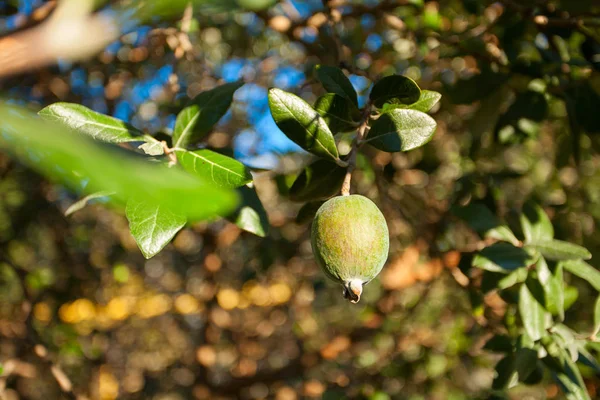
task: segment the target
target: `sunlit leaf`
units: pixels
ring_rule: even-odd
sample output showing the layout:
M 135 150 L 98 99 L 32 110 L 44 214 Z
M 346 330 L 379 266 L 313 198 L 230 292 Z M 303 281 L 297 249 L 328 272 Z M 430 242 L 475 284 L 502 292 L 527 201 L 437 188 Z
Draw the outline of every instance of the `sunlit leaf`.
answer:
M 235 91 L 243 85 L 243 82 L 234 82 L 218 86 L 213 89 L 203 92 L 198 95 L 178 114 L 173 133 L 173 147 L 184 149 L 199 142 L 227 112 L 232 102 Z
M 68 127 L 76 132 L 87 135 L 97 140 L 107 143 L 146 142 L 139 147 L 147 154 L 152 155 L 160 155 L 164 152 L 162 143 L 151 136 L 145 134 L 133 126 L 115 118 L 94 111 L 82 105 L 71 103 L 58 102 L 50 105 L 41 110 L 39 114 L 43 119 L 61 124 Z
M 175 213 L 165 207 L 142 201 L 131 199 L 127 204 L 126 213 L 131 233 L 145 258 L 151 258 L 163 249 L 172 239 L 186 224 L 186 219 L 184 215 Z
M 546 312 L 542 305 L 535 298 L 526 284 L 522 284 L 519 293 L 519 311 L 524 326 L 527 333 L 531 338 L 532 340 L 536 341 L 542 338 L 545 334 L 545 318 Z
M 272 116 L 279 128 L 294 142 L 304 149 L 312 153 L 321 157 L 335 160 L 339 159 L 338 151 L 332 134 L 324 119 L 311 106 L 298 96 L 275 88 L 269 89 L 269 104 Z
M 192 151 L 177 149 L 176 154 L 178 161 L 185 170 L 202 178 L 213 182 L 219 186 L 227 188 L 234 188 L 242 186 L 252 181 L 252 176 L 248 168 L 238 161 L 232 158 L 210 150 L 205 149 Z
M 260 237 L 264 237 L 268 234 L 270 225 L 267 214 L 254 188 L 243 186 L 238 189 L 241 195 L 242 200 L 238 209 L 229 219 L 235 223 L 240 229 L 254 234 Z
M 422 90 L 419 98 L 416 102 L 411 104 L 391 103 L 384 104 L 382 108 L 382 114 L 396 108 L 414 109 L 423 112 L 428 112 L 438 103 L 442 96 L 440 93 L 433 91 L 426 90 Z
M 591 253 L 584 247 L 568 242 L 557 240 L 550 240 L 548 241 L 540 241 L 530 246 L 541 253 L 545 257 L 550 260 L 554 260 L 558 261 L 562 260 L 583 259 L 591 259 Z
M 561 264 L 565 270 L 572 273 L 580 278 L 585 280 L 598 291 L 600 291 L 600 271 L 593 267 L 587 263 L 581 260 L 570 260 L 561 262 Z
M 435 120 L 428 115 L 420 111 L 407 109 L 395 109 L 387 113 L 381 115 L 372 125 L 366 140 L 367 143 L 382 151 L 391 152 L 407 151 L 425 145 L 432 137 L 435 132 L 437 124 Z
M 129 151 L 95 141 L 84 135 L 75 134 L 49 121 L 43 121 L 34 114 L 21 108 L 0 103 L 0 148 L 6 149 L 12 154 L 52 179 L 58 180 L 76 190 L 89 194 L 104 191 L 114 192 L 111 198 L 117 203 L 125 205 L 130 198 L 142 198 L 149 203 L 160 205 L 184 215 L 193 220 L 200 220 L 231 212 L 238 201 L 235 192 L 222 189 L 189 174 L 178 168 L 168 168 L 164 163 L 148 162 L 146 158 Z
M 93 193 L 79 200 L 70 206 L 65 212 L 65 216 L 68 216 L 86 207 L 90 201 L 92 201 L 96 199 L 100 199 L 114 194 L 114 192 L 109 192 L 105 191 L 101 192 Z
M 544 258 L 541 256 L 536 265 L 537 275 L 539 281 L 545 292 L 545 306 L 547 310 L 553 314 L 558 316 L 561 321 L 564 319 L 564 292 L 563 269 L 562 265 L 556 265 L 553 271 L 549 268 Z
M 526 203 L 520 216 L 521 225 L 525 238 L 525 243 L 530 243 L 545 242 L 552 239 L 554 235 L 554 230 L 551 222 L 544 210 L 539 205 L 529 202 Z

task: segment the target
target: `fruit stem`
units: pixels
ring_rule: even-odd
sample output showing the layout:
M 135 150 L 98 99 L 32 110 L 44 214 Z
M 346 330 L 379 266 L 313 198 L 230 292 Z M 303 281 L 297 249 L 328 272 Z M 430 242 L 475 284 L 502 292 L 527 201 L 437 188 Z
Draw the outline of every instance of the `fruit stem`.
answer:
M 356 136 L 352 143 L 352 147 L 350 151 L 347 163 L 348 163 L 347 170 L 341 190 L 341 194 L 347 197 L 350 193 L 350 187 L 352 175 L 356 165 L 356 160 L 358 149 L 367 133 L 369 118 L 370 118 L 372 106 L 370 102 L 365 107 L 362 116 L 361 122 L 357 129 Z
M 352 280 L 345 282 L 344 289 L 344 298 L 349 299 L 353 303 L 358 303 L 360 299 L 362 292 L 362 281 L 359 279 L 352 279 Z

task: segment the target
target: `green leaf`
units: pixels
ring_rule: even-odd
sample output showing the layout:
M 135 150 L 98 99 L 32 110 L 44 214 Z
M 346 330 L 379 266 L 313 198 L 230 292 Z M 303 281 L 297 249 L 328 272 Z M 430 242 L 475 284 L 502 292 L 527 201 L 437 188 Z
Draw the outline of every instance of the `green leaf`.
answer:
M 185 170 L 206 180 L 214 182 L 217 186 L 228 188 L 234 188 L 242 186 L 252 181 L 252 176 L 248 168 L 238 161 L 232 158 L 210 150 L 205 149 L 192 151 L 180 149 L 176 149 L 176 155 L 179 162 Z
M 594 328 L 593 332 L 591 336 L 595 338 L 600 331 L 600 296 L 598 296 L 595 302 L 594 311 Z
M 545 257 L 550 260 L 560 261 L 561 260 L 584 259 L 591 259 L 591 253 L 584 247 L 568 242 L 557 240 L 548 240 L 550 241 L 538 242 L 530 246 L 537 250 Z
M 452 212 L 459 217 L 467 222 L 472 229 L 485 238 L 490 238 L 508 242 L 519 246 L 519 241 L 508 226 L 500 224 L 496 216 L 484 205 L 480 203 L 471 203 L 466 206 L 453 208 Z
M 115 193 L 104 191 L 102 192 L 93 193 L 81 199 L 74 203 L 66 210 L 64 216 L 68 216 L 86 207 L 89 202 L 96 199 L 107 197 Z
M 261 237 L 266 237 L 270 228 L 268 217 L 263 205 L 258 196 L 255 189 L 247 186 L 243 186 L 238 189 L 242 199 L 240 206 L 232 216 L 228 219 L 235 223 L 240 229 Z
M 132 126 L 120 120 L 94 111 L 82 105 L 71 103 L 58 102 L 50 105 L 39 111 L 39 115 L 45 120 L 55 122 L 67 127 L 79 133 L 89 136 L 94 139 L 107 143 L 112 143 L 114 144 L 132 142 L 147 142 L 139 147 L 147 154 L 152 155 L 162 155 L 164 151 L 162 143 L 151 136 L 144 133 Z
M 514 347 L 513 341 L 511 337 L 507 335 L 500 334 L 496 334 L 485 343 L 483 349 L 488 351 L 500 353 L 510 353 L 513 351 Z
M 546 312 L 541 304 L 535 298 L 526 284 L 522 284 L 520 290 L 518 307 L 521 318 L 526 331 L 532 340 L 536 341 L 542 338 L 545 334 L 545 318 Z
M 313 202 L 309 202 L 302 206 L 297 215 L 295 222 L 298 224 L 303 224 L 312 220 L 318 210 L 325 201 L 315 201 Z
M 315 200 L 322 200 L 327 199 L 336 194 L 340 191 L 346 173 L 346 169 L 340 167 L 334 163 L 326 160 L 318 160 L 305 168 L 296 179 L 290 189 L 289 194 L 291 200 L 301 202 Z
M 586 348 L 586 341 L 581 340 L 577 342 L 578 350 L 578 359 L 577 361 L 593 369 L 596 374 L 600 374 L 600 364 L 595 356 L 589 352 Z
M 421 91 L 418 85 L 410 78 L 400 75 L 390 75 L 392 76 L 385 77 L 375 83 L 370 94 L 370 101 L 377 107 L 381 108 L 386 102 L 400 103 L 409 105 L 415 103 L 420 99 Z
M 13 155 L 48 177 L 68 185 L 73 189 L 89 194 L 102 191 L 115 192 L 112 198 L 116 204 L 125 205 L 130 198 L 142 198 L 149 203 L 159 205 L 175 211 L 193 220 L 201 220 L 228 213 L 235 209 L 237 198 L 235 192 L 217 187 L 177 168 L 168 168 L 164 163 L 152 162 L 134 153 L 112 145 L 104 144 L 73 132 L 51 122 L 39 119 L 35 114 L 16 106 L 10 106 L 0 102 L 0 129 L 4 132 L 0 136 L 0 148 L 6 149 Z
M 553 239 L 554 234 L 554 230 L 551 222 L 544 210 L 538 205 L 529 202 L 524 205 L 520 219 L 522 228 L 526 243 L 546 242 Z
M 333 133 L 345 132 L 357 127 L 359 123 L 361 115 L 357 107 L 346 98 L 334 93 L 328 93 L 318 98 L 315 104 L 314 108 L 323 118 Z
M 579 293 L 577 288 L 573 286 L 566 286 L 564 290 L 564 309 L 567 310 L 575 303 L 578 298 L 579 294 Z
M 518 380 L 522 382 L 526 380 L 535 370 L 537 366 L 538 356 L 537 351 L 530 348 L 520 347 L 516 352 L 515 368 L 518 376 Z
M 435 120 L 425 113 L 416 110 L 404 109 L 396 109 L 381 115 L 372 125 L 366 141 L 377 149 L 388 152 L 392 152 L 407 151 L 424 145 L 430 140 L 435 132 L 437 124 Z
M 495 376 L 492 385 L 492 389 L 497 390 L 504 390 L 514 386 L 518 381 L 516 370 L 516 362 L 515 355 L 511 353 L 507 355 L 498 362 L 495 369 Z
M 304 149 L 318 156 L 329 159 L 338 160 L 339 156 L 335 141 L 331 132 L 325 121 L 318 112 L 311 108 L 309 104 L 299 97 L 291 93 L 286 92 L 276 88 L 271 88 L 269 92 L 268 96 L 271 113 L 278 127 L 294 142 Z
M 349 100 L 356 106 L 358 106 L 357 95 L 350 81 L 341 69 L 335 67 L 318 65 L 316 68 L 317 77 L 327 92 L 336 94 Z
M 428 112 L 438 103 L 442 96 L 440 93 L 433 91 L 426 90 L 422 90 L 418 101 L 409 105 L 405 104 L 397 104 L 389 103 L 385 104 L 382 108 L 382 114 L 396 108 L 411 109 L 417 110 L 423 112 Z
M 170 242 L 177 232 L 185 226 L 186 222 L 185 216 L 171 211 L 163 206 L 153 204 L 146 201 L 140 201 L 132 199 L 127 203 L 126 210 L 126 216 L 128 220 L 131 233 L 145 258 L 149 259 L 159 252 Z
M 217 87 L 211 90 L 205 91 L 196 96 L 178 115 L 176 121 L 173 133 L 173 147 L 184 149 L 199 142 L 227 112 L 233 100 L 233 96 L 236 90 L 240 88 L 244 83 L 240 81 L 229 83 Z
M 536 265 L 537 277 L 544 290 L 545 296 L 545 308 L 554 315 L 558 315 L 560 321 L 564 320 L 564 291 L 563 268 L 560 264 L 555 267 L 553 272 L 551 271 L 543 257 L 540 257 Z
M 600 271 L 593 267 L 587 263 L 581 260 L 571 260 L 560 262 L 564 269 L 581 278 L 587 281 L 596 291 L 600 291 Z
M 482 269 L 494 272 L 508 273 L 517 269 L 529 266 L 535 262 L 535 258 L 525 250 L 514 246 L 508 243 L 499 242 L 487 247 L 479 252 L 473 259 L 473 266 Z
M 560 367 L 560 370 L 555 371 L 554 378 L 560 385 L 568 400 L 591 400 L 580 372 L 575 363 L 570 358 L 565 349 L 557 345 L 557 355 L 553 355 Z

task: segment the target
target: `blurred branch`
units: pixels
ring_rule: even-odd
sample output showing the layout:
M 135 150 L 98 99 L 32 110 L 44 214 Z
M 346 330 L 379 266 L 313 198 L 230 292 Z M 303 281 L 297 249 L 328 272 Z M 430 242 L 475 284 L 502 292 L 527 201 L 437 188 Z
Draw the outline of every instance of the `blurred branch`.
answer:
M 39 25 L 21 32 L 16 33 L 0 39 L 0 78 L 32 70 L 55 63 L 60 59 L 71 61 L 77 61 L 90 57 L 120 36 L 120 31 L 115 20 L 103 14 L 92 14 L 93 4 L 92 0 L 78 1 L 64 0 L 59 3 L 54 12 L 48 19 Z

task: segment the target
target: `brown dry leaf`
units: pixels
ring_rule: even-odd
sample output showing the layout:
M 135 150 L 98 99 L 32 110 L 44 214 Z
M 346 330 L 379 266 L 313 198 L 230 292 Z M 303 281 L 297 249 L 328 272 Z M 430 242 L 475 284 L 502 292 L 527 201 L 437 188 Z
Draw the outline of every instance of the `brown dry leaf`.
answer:
M 393 260 L 384 270 L 382 274 L 381 281 L 384 288 L 388 290 L 396 290 L 411 286 L 415 283 L 416 279 L 413 270 L 419 259 L 420 251 L 416 245 L 411 245 L 398 257 Z

